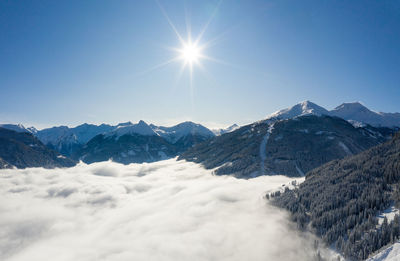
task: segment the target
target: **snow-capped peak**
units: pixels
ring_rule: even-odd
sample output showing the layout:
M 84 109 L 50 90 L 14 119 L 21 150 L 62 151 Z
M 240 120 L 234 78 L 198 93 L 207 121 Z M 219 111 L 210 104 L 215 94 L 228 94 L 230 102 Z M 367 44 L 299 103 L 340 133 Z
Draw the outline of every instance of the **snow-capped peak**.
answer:
M 125 125 L 119 126 L 114 130 L 106 134 L 106 136 L 115 136 L 120 137 L 124 135 L 131 134 L 138 134 L 146 136 L 149 136 L 158 135 L 147 123 L 142 120 L 140 120 L 137 124 Z
M 11 130 L 18 132 L 25 132 L 34 134 L 38 131 L 33 127 L 25 128 L 24 125 L 20 124 L 0 124 L 0 127 L 3 128 Z
M 331 111 L 330 110 L 331 115 L 339 117 L 349 121 L 355 121 L 369 124 L 375 126 L 382 126 L 389 127 L 400 126 L 400 113 L 390 113 L 376 112 L 369 109 L 359 102 L 352 102 L 350 103 L 344 103 L 340 105 Z
M 273 118 L 281 120 L 286 119 L 294 118 L 300 116 L 313 114 L 312 115 L 327 115 L 331 114 L 324 108 L 314 103 L 307 100 L 297 104 L 289 108 L 284 109 L 271 114 L 266 118 L 269 119 L 273 119 Z
M 366 111 L 364 112 L 370 111 L 370 110 L 359 102 L 351 102 L 347 103 L 343 103 L 335 108 L 331 112 L 339 111 L 344 112 L 349 112 L 353 113 L 355 112 Z
M 193 135 L 197 135 L 205 137 L 210 137 L 215 136 L 213 132 L 200 124 L 195 123 L 188 121 L 184 122 L 183 122 L 171 127 L 167 127 L 151 125 L 152 128 L 157 134 L 173 143 L 177 141 L 181 138 L 190 134 Z
M 231 132 L 239 128 L 240 126 L 236 124 L 234 124 L 226 128 L 214 129 L 211 131 L 216 135 L 220 135 Z
M 118 124 L 116 127 L 121 127 L 133 125 L 134 124 L 130 121 L 127 122 L 119 123 Z

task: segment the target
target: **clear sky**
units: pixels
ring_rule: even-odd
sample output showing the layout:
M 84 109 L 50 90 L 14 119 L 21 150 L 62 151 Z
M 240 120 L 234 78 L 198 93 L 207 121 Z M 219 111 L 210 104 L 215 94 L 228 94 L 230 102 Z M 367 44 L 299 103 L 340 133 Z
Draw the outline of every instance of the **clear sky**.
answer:
M 200 122 L 209 127 L 248 123 L 260 119 L 273 112 L 304 100 L 310 100 L 330 110 L 342 102 L 361 101 L 372 110 L 389 112 L 400 111 L 400 1 L 243 1 L 210 1 L 111 1 L 107 0 L 63 1 L 24 1 L 2 0 L 0 4 L 0 122 L 10 122 L 41 127 L 56 125 L 76 125 L 82 123 L 112 123 L 143 120 L 150 123 L 170 125 L 185 120 Z M 156 67 L 178 55 L 170 48 L 180 48 L 181 45 L 164 12 L 182 37 L 187 40 L 187 24 L 194 39 L 208 25 L 198 45 L 211 42 L 201 53 L 216 60 L 200 59 L 202 67 L 194 65 L 192 81 L 187 67 L 180 76 L 182 60 Z

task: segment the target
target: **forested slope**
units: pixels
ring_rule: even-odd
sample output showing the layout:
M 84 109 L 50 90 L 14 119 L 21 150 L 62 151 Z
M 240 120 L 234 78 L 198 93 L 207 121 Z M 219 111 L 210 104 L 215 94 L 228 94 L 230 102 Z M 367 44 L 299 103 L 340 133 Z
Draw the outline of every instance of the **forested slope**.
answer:
M 383 144 L 379 145 L 357 155 L 340 160 L 335 160 L 328 163 L 307 173 L 306 180 L 295 190 L 287 190 L 283 193 L 278 192 L 266 197 L 272 196 L 274 204 L 290 211 L 293 219 L 301 229 L 309 228 L 330 245 L 333 244 L 347 257 L 354 260 L 363 260 L 375 251 L 399 238 L 400 234 L 400 220 L 397 215 L 390 223 L 386 220 L 379 226 L 377 216 L 380 212 L 393 204 L 398 205 L 400 201 L 400 134 L 396 134 L 393 139 Z

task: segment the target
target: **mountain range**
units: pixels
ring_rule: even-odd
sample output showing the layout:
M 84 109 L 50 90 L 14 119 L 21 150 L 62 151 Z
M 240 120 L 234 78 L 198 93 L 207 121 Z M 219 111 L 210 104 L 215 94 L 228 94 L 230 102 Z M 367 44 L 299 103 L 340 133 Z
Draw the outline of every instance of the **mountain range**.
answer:
M 97 135 L 92 139 L 78 152 L 76 157 L 87 163 L 89 163 L 111 159 L 124 164 L 156 161 L 174 157 L 185 151 L 196 144 L 215 137 L 214 133 L 202 125 L 191 122 L 184 122 L 174 126 L 168 127 L 149 125 L 143 121 L 139 121 L 139 123 L 125 126 L 120 126 L 110 132 Z
M 362 151 L 385 141 L 395 132 L 400 124 L 400 113 L 375 113 L 359 103 L 345 103 L 329 111 L 309 101 L 305 101 L 289 108 L 278 111 L 260 121 L 241 127 L 235 124 L 225 129 L 211 130 L 199 124 L 191 122 L 184 122 L 171 127 L 158 126 L 141 121 L 137 123 L 127 122 L 114 125 L 105 124 L 95 125 L 86 123 L 73 128 L 60 126 L 39 130 L 33 127 L 27 128 L 20 124 L 4 124 L 0 127 L 20 132 L 30 133 L 50 149 L 76 161 L 80 160 L 89 163 L 111 159 L 125 164 L 156 161 L 177 156 L 181 159 L 197 162 L 209 168 L 215 168 L 216 174 L 231 174 L 244 177 L 263 175 L 285 174 L 291 176 L 298 176 L 330 160 L 342 158 Z
M 323 115 L 319 116 L 310 114 L 284 120 L 268 119 L 244 126 L 232 132 L 211 139 L 197 145 L 181 154 L 178 159 L 196 162 L 209 169 L 214 169 L 215 174 L 229 174 L 246 178 L 262 175 L 276 175 L 281 174 L 289 176 L 303 176 L 307 172 L 331 160 L 343 158 L 350 155 L 354 155 L 388 140 L 395 133 L 395 129 L 380 127 L 373 127 L 369 125 L 361 127 L 356 127 L 341 118 Z

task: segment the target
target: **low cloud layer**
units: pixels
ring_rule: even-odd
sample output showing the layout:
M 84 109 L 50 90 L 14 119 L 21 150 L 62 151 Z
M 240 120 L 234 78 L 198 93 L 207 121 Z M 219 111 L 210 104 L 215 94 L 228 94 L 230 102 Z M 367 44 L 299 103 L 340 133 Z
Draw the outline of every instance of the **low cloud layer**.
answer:
M 283 184 L 289 183 L 291 179 L 279 176 L 271 177 L 263 177 L 247 180 L 216 176 L 193 163 L 171 160 L 148 164 L 133 164 L 126 166 L 115 163 L 106 162 L 89 165 L 82 164 L 73 168 L 49 170 L 39 168 L 22 170 L 0 170 L 0 260 L 72 260 L 76 261 L 101 260 L 175 260 L 231 260 L 274 260 L 287 261 L 314 260 L 313 239 L 298 234 L 290 225 L 285 213 L 270 206 L 263 197 L 266 192 L 275 190 Z

